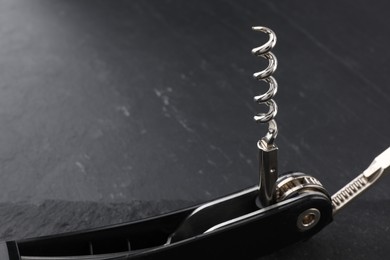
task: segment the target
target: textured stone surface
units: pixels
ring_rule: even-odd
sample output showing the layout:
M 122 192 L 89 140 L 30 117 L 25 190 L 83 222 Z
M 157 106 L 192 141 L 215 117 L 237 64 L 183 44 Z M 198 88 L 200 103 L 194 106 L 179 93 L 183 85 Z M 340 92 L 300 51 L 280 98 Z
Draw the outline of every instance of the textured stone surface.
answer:
M 280 87 L 276 98 L 280 111 L 277 117 L 280 133 L 277 142 L 280 149 L 280 171 L 300 170 L 317 177 L 332 194 L 367 166 L 376 155 L 390 145 L 389 103 L 390 41 L 388 3 L 384 1 L 271 1 L 146 1 L 134 0 L 128 1 L 0 0 L 0 237 L 4 239 L 19 238 L 87 228 L 141 218 L 184 207 L 219 197 L 257 183 L 257 159 L 256 142 L 266 129 L 253 123 L 251 116 L 264 108 L 252 103 L 252 97 L 265 89 L 251 78 L 252 73 L 261 69 L 265 64 L 251 55 L 250 49 L 264 43 L 265 37 L 250 30 L 251 25 L 265 25 L 277 32 L 278 40 L 275 52 L 280 64 L 276 74 Z M 390 253 L 389 189 L 390 177 L 385 179 L 338 215 L 334 223 L 308 242 L 282 250 L 268 259 L 385 259 Z

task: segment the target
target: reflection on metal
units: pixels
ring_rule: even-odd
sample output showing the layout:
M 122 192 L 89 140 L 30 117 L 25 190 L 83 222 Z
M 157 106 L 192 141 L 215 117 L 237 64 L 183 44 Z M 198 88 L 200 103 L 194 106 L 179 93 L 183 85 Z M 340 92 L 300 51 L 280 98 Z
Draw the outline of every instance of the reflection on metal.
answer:
M 333 213 L 335 214 L 353 199 L 359 195 L 370 187 L 382 176 L 386 173 L 390 172 L 390 146 L 389 148 L 376 157 L 369 167 L 362 173 L 341 189 L 332 196 Z
M 319 210 L 314 208 L 310 208 L 301 213 L 298 217 L 297 222 L 297 228 L 298 226 L 299 230 L 304 231 L 308 230 L 312 228 L 319 222 L 321 215 L 320 211 Z
M 294 173 L 282 176 L 278 180 L 277 185 L 277 201 L 282 201 L 284 200 L 305 192 L 319 192 L 325 194 L 329 196 L 327 191 L 317 179 L 311 176 L 297 172 L 299 173 Z
M 275 184 L 278 177 L 277 154 L 278 147 L 273 143 L 278 133 L 277 125 L 274 119 L 278 110 L 276 103 L 273 99 L 277 92 L 278 85 L 275 79 L 272 75 L 277 68 L 277 60 L 275 56 L 271 51 L 276 43 L 276 35 L 271 29 L 260 26 L 254 26 L 253 30 L 268 34 L 269 38 L 266 43 L 253 49 L 252 52 L 255 56 L 264 58 L 269 61 L 268 67 L 259 72 L 254 73 L 253 76 L 257 80 L 266 82 L 269 86 L 268 91 L 254 97 L 255 102 L 268 106 L 269 110 L 265 113 L 259 113 L 254 116 L 254 121 L 261 123 L 268 123 L 268 130 L 266 134 L 257 144 L 259 151 L 259 200 L 262 207 L 265 207 L 275 203 Z

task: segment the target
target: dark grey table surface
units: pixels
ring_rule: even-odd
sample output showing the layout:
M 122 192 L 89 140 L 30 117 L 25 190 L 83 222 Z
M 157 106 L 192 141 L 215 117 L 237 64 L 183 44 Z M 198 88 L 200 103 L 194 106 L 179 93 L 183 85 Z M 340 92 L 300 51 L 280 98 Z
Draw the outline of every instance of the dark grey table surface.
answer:
M 280 129 L 278 140 L 281 172 L 300 170 L 320 179 L 330 193 L 334 193 L 368 166 L 374 157 L 390 145 L 390 51 L 390 4 L 386 1 L 180 1 L 130 1 L 0 0 L 0 236 L 2 240 L 29 237 L 94 227 L 147 217 L 203 202 L 237 191 L 257 183 L 257 157 L 256 142 L 265 132 L 265 126 L 256 125 L 251 117 L 264 108 L 252 102 L 253 95 L 264 91 L 251 77 L 252 72 L 263 69 L 264 63 L 250 54 L 251 49 L 262 44 L 267 38 L 250 30 L 251 25 L 265 25 L 277 32 L 278 42 L 274 52 L 280 61 L 276 74 L 280 87 L 276 98 L 279 108 L 277 119 Z M 265 259 L 386 259 L 390 254 L 390 177 L 387 177 L 335 217 L 332 224 L 310 240 L 275 253 Z

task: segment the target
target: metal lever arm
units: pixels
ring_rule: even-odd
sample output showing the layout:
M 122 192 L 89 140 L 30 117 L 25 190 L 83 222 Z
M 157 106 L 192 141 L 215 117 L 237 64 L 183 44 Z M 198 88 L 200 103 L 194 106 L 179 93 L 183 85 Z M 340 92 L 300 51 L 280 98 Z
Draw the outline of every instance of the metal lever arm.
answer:
M 353 199 L 359 195 L 373 185 L 382 176 L 390 171 L 390 147 L 383 152 L 378 156 L 377 156 L 371 164 L 363 173 L 358 176 L 332 196 L 333 212 L 336 213 Z

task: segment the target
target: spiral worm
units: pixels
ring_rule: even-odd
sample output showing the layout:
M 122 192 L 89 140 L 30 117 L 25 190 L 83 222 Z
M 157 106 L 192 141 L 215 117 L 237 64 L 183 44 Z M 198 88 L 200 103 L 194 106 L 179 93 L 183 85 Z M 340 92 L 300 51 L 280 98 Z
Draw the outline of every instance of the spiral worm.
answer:
M 257 57 L 261 57 L 269 61 L 268 67 L 261 71 L 253 73 L 253 77 L 258 80 L 266 82 L 269 86 L 269 90 L 264 93 L 259 95 L 254 96 L 254 101 L 259 104 L 263 104 L 269 107 L 268 112 L 264 113 L 257 113 L 254 117 L 254 121 L 261 123 L 268 123 L 268 133 L 261 139 L 269 145 L 272 145 L 274 140 L 276 137 L 278 132 L 276 123 L 274 119 L 277 113 L 278 109 L 276 102 L 273 99 L 277 92 L 278 86 L 277 82 L 272 75 L 277 68 L 277 60 L 275 56 L 271 51 L 275 45 L 277 39 L 275 33 L 271 29 L 264 27 L 260 26 L 251 27 L 253 30 L 265 33 L 269 35 L 269 40 L 264 44 L 258 47 L 252 49 L 252 53 Z

